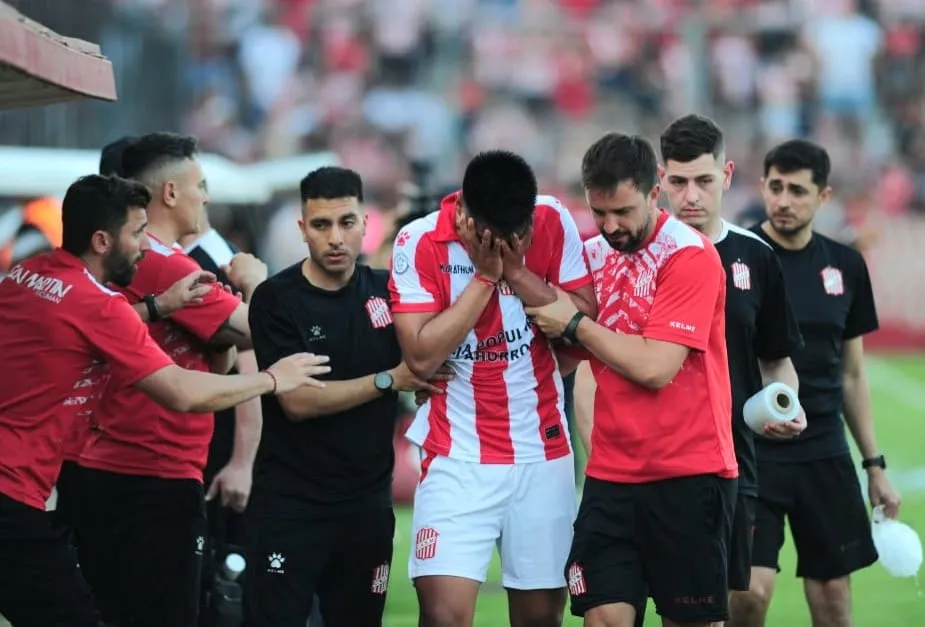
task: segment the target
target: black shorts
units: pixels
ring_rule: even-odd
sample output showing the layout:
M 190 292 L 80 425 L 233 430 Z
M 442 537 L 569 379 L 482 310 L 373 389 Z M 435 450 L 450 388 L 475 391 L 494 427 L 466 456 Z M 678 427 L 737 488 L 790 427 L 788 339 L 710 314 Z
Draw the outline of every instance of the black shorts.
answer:
M 62 531 L 68 536 L 72 544 L 76 547 L 77 543 L 75 532 L 79 525 L 78 519 L 81 505 L 83 498 L 81 493 L 80 468 L 75 461 L 64 461 L 55 486 L 56 495 L 56 503 L 54 511 L 54 517 Z
M 756 503 L 757 497 L 751 494 L 744 494 L 740 492 L 737 497 L 729 547 L 728 572 L 729 590 L 744 591 L 749 591 L 752 560 L 752 551 L 755 521 Z
M 738 482 L 709 474 L 640 484 L 618 484 L 587 478 L 574 529 L 574 538 L 565 573 L 571 595 L 571 611 L 577 617 L 602 604 L 629 603 L 642 612 L 648 595 L 653 598 L 659 615 L 677 622 L 725 621 L 728 617 L 727 546 L 731 529 Z
M 248 512 L 247 531 L 249 537 L 247 552 L 249 562 L 245 584 L 245 609 L 248 627 L 304 627 L 311 613 L 313 595 L 317 595 L 325 627 L 376 627 L 381 625 L 389 581 L 395 523 L 393 510 L 382 508 L 333 519 L 319 520 L 306 517 L 278 517 L 269 512 Z
M 798 557 L 796 572 L 797 577 L 823 581 L 843 577 L 872 564 L 879 558 L 873 543 L 867 505 L 864 500 L 856 471 L 850 455 L 799 463 L 759 462 L 759 498 L 757 505 L 752 565 L 779 570 L 779 552 L 784 542 L 785 516 L 788 520 Z
M 94 514 L 80 517 L 89 528 L 81 536 L 81 556 L 90 551 L 95 554 L 95 568 L 86 575 L 107 622 L 138 627 L 195 627 L 198 621 L 201 564 L 205 545 L 206 526 L 202 485 L 198 480 L 161 478 L 113 473 L 83 468 L 83 487 Z
M 53 513 L 35 509 L 0 494 L 0 613 L 16 627 L 98 627 L 100 619 L 88 585 L 83 578 L 68 544 L 66 535 L 60 529 Z

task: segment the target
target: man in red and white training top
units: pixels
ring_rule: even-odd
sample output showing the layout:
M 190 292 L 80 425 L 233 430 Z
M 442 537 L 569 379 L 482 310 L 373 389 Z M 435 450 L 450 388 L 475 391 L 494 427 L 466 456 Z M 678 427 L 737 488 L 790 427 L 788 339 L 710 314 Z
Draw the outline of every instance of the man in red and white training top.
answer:
M 394 245 L 390 285 L 395 326 L 407 365 L 424 379 L 447 361 L 457 376 L 446 384 L 445 394 L 433 395 L 420 409 L 406 436 L 423 450 L 422 475 L 415 494 L 413 521 L 414 544 L 408 569 L 417 589 L 423 626 L 471 626 L 477 597 L 497 543 L 514 624 L 558 625 L 565 600 L 564 570 L 576 505 L 573 460 L 564 409 L 562 381 L 549 342 L 536 332 L 524 312 L 524 304 L 541 305 L 555 300 L 554 284 L 572 293 L 577 303 L 593 316 L 594 298 L 578 232 L 569 212 L 555 197 L 537 195 L 537 183 L 529 164 L 513 153 L 499 151 L 479 154 L 467 166 L 461 191 L 444 198 L 439 211 L 414 221 L 399 232 Z
M 80 457 L 81 478 L 93 515 L 79 518 L 80 556 L 106 621 L 119 624 L 195 627 L 198 614 L 201 564 L 205 547 L 206 527 L 202 478 L 215 419 L 171 411 L 157 405 L 135 389 L 110 382 L 92 416 L 93 431 Z M 151 246 L 130 286 L 121 289 L 130 302 L 153 302 L 150 296 L 200 266 L 175 243 L 182 236 L 197 232 L 208 194 L 194 138 L 165 133 L 150 133 L 131 142 L 122 153 L 122 172 L 153 190 L 147 233 Z M 190 370 L 228 372 L 234 361 L 234 348 L 251 348 L 247 305 L 224 289 L 215 289 L 199 302 L 174 313 L 168 320 L 161 320 L 154 310 L 150 324 L 151 337 L 180 365 Z M 231 261 L 252 266 L 242 290 L 250 294 L 266 276 L 266 266 L 247 254 Z
M 286 393 L 329 369 L 313 367 L 319 360 L 300 355 L 278 362 L 265 373 L 230 377 L 182 370 L 154 343 L 143 323 L 123 296 L 103 284 L 128 285 L 148 244 L 145 233 L 148 190 L 140 184 L 114 178 L 88 176 L 70 186 L 62 203 L 63 248 L 30 259 L 12 268 L 0 283 L 0 350 L 5 368 L 0 396 L 0 613 L 18 627 L 99 627 L 99 616 L 90 592 L 52 514 L 44 509 L 63 462 L 63 440 L 76 416 L 73 408 L 92 402 L 75 383 L 94 362 L 107 363 L 112 382 L 137 388 L 157 402 L 175 410 L 215 411 L 268 392 Z M 199 271 L 182 278 L 178 289 L 194 299 L 209 290 L 201 283 L 209 274 Z
M 526 309 L 546 335 L 583 348 L 597 383 L 590 456 L 566 574 L 574 615 L 583 616 L 586 627 L 631 627 L 650 593 L 665 625 L 705 626 L 728 618 L 727 545 L 731 528 L 738 472 L 732 437 L 731 396 L 725 341 L 725 275 L 717 252 L 709 240 L 656 206 L 660 194 L 655 149 L 643 138 L 612 133 L 601 138 L 584 154 L 582 174 L 587 200 L 602 234 L 584 243 L 598 301 L 597 319 L 583 315 L 562 293 L 552 305 Z

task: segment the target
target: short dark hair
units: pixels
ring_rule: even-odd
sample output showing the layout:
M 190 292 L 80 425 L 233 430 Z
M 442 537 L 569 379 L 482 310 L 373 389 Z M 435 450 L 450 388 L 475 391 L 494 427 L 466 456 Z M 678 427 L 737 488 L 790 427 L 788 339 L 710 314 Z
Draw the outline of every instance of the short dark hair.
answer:
M 644 194 L 648 194 L 658 182 L 658 168 L 655 150 L 649 141 L 638 135 L 629 135 L 613 132 L 605 135 L 595 142 L 586 152 L 582 161 L 582 183 L 586 190 L 615 190 L 621 183 L 629 182 Z
M 778 145 L 770 150 L 765 156 L 763 168 L 765 178 L 773 167 L 783 174 L 790 174 L 805 169 L 811 171 L 813 183 L 820 189 L 827 187 L 831 169 L 831 161 L 828 153 L 823 147 L 810 141 L 799 139 L 793 139 Z
M 724 139 L 723 132 L 713 120 L 705 116 L 694 114 L 689 114 L 676 119 L 667 126 L 660 136 L 660 145 L 662 157 L 665 162 L 671 160 L 683 163 L 691 162 L 706 154 L 711 154 L 715 160 L 725 153 Z
M 329 200 L 343 198 L 356 198 L 359 202 L 363 202 L 363 185 L 361 177 L 356 171 L 346 168 L 335 166 L 324 166 L 314 170 L 305 176 L 300 183 L 301 198 L 303 203 L 315 199 L 324 199 Z
M 74 255 L 83 255 L 90 246 L 92 236 L 95 232 L 103 230 L 116 237 L 128 218 L 128 211 L 132 208 L 146 208 L 151 199 L 151 193 L 143 184 L 115 176 L 88 175 L 79 179 L 68 188 L 62 203 L 62 248 Z
M 497 231 L 497 235 L 508 236 L 518 232 L 530 223 L 534 215 L 538 188 L 535 174 L 524 158 L 510 151 L 494 150 L 479 153 L 467 164 L 462 183 L 462 201 L 471 217 Z
M 121 162 L 122 168 L 122 176 L 147 183 L 148 177 L 163 167 L 185 160 L 195 158 L 198 150 L 196 137 L 164 132 L 156 132 L 141 136 L 126 145 L 123 150 Z
M 99 174 L 105 176 L 115 175 L 120 176 L 124 176 L 124 171 L 122 161 L 123 155 L 126 148 L 138 139 L 133 136 L 124 136 L 104 146 L 101 152 L 99 167 Z

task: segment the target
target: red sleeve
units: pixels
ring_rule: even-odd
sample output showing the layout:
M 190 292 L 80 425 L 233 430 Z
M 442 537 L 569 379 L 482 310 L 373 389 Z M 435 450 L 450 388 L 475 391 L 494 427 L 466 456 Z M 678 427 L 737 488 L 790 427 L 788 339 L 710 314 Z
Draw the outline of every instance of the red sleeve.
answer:
M 655 295 L 649 318 L 643 333 L 643 337 L 682 345 L 694 350 L 706 350 L 717 309 L 717 303 L 724 288 L 725 276 L 716 251 L 693 247 L 687 247 L 677 252 L 658 272 Z
M 547 232 L 552 241 L 551 253 L 547 281 L 567 291 L 574 291 L 590 283 L 591 279 L 584 253 L 584 245 L 572 215 L 562 203 L 554 197 L 544 197 L 544 204 L 548 205 L 552 213 L 548 220 Z
M 113 381 L 117 381 L 121 387 L 129 386 L 167 366 L 175 363 L 150 336 L 147 327 L 122 295 L 113 295 L 105 301 L 100 311 L 82 317 L 79 327 L 85 336 L 110 366 Z
M 433 313 L 441 311 L 445 308 L 438 278 L 440 260 L 435 250 L 437 245 L 427 235 L 427 231 L 421 232 L 419 228 L 411 229 L 405 228 L 397 236 L 392 255 L 389 284 L 391 306 L 393 313 Z
M 169 319 L 204 342 L 208 342 L 241 304 L 240 298 L 218 288 L 213 288 L 199 303 L 191 304 L 172 314 Z M 157 281 L 162 292 L 178 281 L 193 272 L 202 269 L 195 261 L 185 254 L 175 253 L 165 258 Z

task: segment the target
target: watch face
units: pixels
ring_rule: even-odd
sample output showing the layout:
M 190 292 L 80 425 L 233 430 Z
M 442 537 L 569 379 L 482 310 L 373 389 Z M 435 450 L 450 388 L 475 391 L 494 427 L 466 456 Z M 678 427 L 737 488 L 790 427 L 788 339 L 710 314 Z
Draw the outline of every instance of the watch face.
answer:
M 380 372 L 375 376 L 374 380 L 374 384 L 377 389 L 381 391 L 389 391 L 393 384 L 393 378 L 389 373 L 385 372 Z

